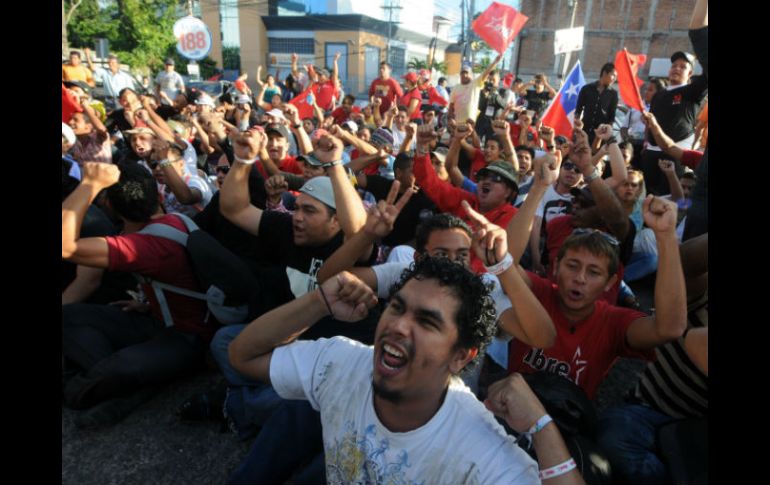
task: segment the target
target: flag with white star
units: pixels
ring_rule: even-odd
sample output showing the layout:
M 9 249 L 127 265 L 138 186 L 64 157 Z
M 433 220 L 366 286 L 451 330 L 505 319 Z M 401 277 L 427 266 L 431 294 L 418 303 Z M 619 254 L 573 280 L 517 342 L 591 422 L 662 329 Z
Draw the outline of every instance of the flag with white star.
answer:
M 473 22 L 472 28 L 476 34 L 488 44 L 493 49 L 502 55 L 520 31 L 528 19 L 528 17 L 522 14 L 512 7 L 495 2 L 492 2 L 490 6 Z
M 561 88 L 545 112 L 542 118 L 543 125 L 554 128 L 556 135 L 561 135 L 571 138 L 572 134 L 572 129 L 577 100 L 580 89 L 585 85 L 585 80 L 579 60 L 570 72 Z

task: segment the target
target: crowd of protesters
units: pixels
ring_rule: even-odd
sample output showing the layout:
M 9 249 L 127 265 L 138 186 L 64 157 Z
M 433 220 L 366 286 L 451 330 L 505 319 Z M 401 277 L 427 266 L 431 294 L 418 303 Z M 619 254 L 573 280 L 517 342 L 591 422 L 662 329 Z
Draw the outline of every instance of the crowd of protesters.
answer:
M 187 87 L 169 58 L 150 91 L 138 92 L 113 55 L 106 70 L 85 68 L 76 52 L 63 67 L 62 180 L 62 396 L 81 429 L 114 425 L 171 380 L 210 365 L 222 371 L 223 385 L 188 399 L 178 411 L 181 420 L 221 419 L 242 440 L 254 442 L 247 456 L 229 478 L 230 483 L 480 483 L 610 483 L 661 483 L 703 476 L 706 466 L 693 452 L 705 438 L 708 382 L 707 149 L 707 111 L 700 117 L 707 92 L 707 3 L 697 0 L 689 35 L 705 75 L 693 76 L 694 55 L 674 53 L 668 79 L 649 80 L 641 92 L 649 110 L 632 113 L 618 134 L 611 128 L 618 102 L 615 65 L 604 65 L 599 80 L 582 88 L 571 138 L 542 123 L 543 113 L 557 92 L 540 73 L 530 83 L 496 69 L 500 56 L 478 75 L 465 63 L 455 87 L 425 69 L 396 79 L 385 61 L 363 104 L 343 92 L 335 56 L 331 69 L 299 65 L 295 54 L 287 77 L 256 72 L 256 92 L 249 90 L 245 73 L 219 99 Z M 619 356 L 650 361 L 626 400 L 595 415 L 596 391 Z M 628 284 L 646 277 L 654 281 L 654 308 L 643 308 Z M 104 85 L 104 101 L 90 96 L 96 78 Z M 303 94 L 313 113 L 301 117 L 306 108 L 289 102 Z

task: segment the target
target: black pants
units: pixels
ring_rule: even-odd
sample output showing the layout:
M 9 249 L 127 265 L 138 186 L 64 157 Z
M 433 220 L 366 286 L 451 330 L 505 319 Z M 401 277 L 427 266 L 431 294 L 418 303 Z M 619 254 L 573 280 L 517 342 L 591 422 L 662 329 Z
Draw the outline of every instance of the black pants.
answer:
M 641 156 L 639 167 L 643 173 L 645 186 L 648 194 L 651 193 L 657 196 L 667 195 L 671 193 L 668 181 L 666 177 L 658 165 L 659 160 L 666 159 L 673 161 L 677 177 L 681 178 L 683 171 L 683 167 L 680 162 L 675 160 L 665 153 L 659 151 L 643 150 Z
M 165 328 L 163 324 L 149 315 L 132 312 L 124 312 L 121 308 L 106 305 L 72 304 L 62 306 L 62 346 L 64 357 L 78 366 L 82 371 L 67 382 L 64 391 L 65 402 L 70 406 L 77 409 L 89 407 L 104 400 L 125 395 L 144 387 L 165 382 L 202 365 L 206 345 L 197 336 L 180 331 L 175 328 Z

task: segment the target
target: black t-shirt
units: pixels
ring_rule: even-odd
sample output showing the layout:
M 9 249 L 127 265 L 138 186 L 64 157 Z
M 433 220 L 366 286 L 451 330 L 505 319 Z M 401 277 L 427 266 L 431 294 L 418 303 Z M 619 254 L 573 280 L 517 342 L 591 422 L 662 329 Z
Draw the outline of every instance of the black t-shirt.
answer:
M 527 90 L 526 98 L 527 102 L 527 107 L 528 109 L 536 111 L 537 115 L 540 117 L 547 106 L 550 100 L 549 90 L 544 90 L 538 94 L 535 90 Z
M 282 304 L 315 289 L 317 285 L 316 280 L 316 275 L 327 258 L 343 244 L 344 236 L 341 230 L 328 242 L 320 246 L 312 247 L 295 245 L 293 237 L 293 222 L 291 214 L 271 211 L 262 213 L 259 229 L 259 252 L 262 262 L 273 266 L 271 283 L 276 290 L 276 294 L 285 299 L 277 304 Z
M 131 125 L 125 117 L 123 108 L 113 111 L 107 118 L 106 126 L 110 134 L 114 134 L 118 131 L 124 131 L 132 129 Z
M 179 113 L 174 107 L 167 105 L 160 105 L 155 111 L 162 119 L 167 120 L 171 117 Z
M 411 196 L 411 198 L 399 215 L 395 222 L 393 231 L 386 237 L 382 239 L 383 244 L 392 247 L 408 243 L 414 239 L 417 225 L 424 220 L 440 212 L 435 205 L 421 190 Z M 367 183 L 366 190 L 372 193 L 378 201 L 386 199 L 394 181 L 378 175 L 367 176 Z
M 654 96 L 650 105 L 650 112 L 654 114 L 663 131 L 676 142 L 685 139 L 693 133 L 697 115 L 700 110 L 702 102 L 708 91 L 707 79 L 703 76 L 693 76 L 690 84 L 671 90 L 660 90 Z M 658 146 L 650 132 L 647 137 L 647 142 L 654 146 Z

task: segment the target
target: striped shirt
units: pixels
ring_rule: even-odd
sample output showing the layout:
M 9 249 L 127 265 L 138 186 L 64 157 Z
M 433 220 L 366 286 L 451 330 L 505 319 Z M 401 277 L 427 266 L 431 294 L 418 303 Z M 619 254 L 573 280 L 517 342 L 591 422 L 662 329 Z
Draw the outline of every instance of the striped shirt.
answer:
M 644 371 L 633 393 L 634 397 L 655 409 L 675 418 L 703 417 L 708 414 L 708 377 L 702 373 L 687 355 L 684 345 L 685 334 L 677 340 L 659 346 L 656 350 L 656 361 L 649 364 Z M 708 323 L 708 293 L 701 299 L 690 307 L 688 313 L 688 329 L 707 327 Z

